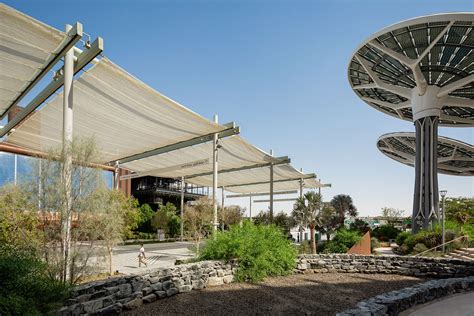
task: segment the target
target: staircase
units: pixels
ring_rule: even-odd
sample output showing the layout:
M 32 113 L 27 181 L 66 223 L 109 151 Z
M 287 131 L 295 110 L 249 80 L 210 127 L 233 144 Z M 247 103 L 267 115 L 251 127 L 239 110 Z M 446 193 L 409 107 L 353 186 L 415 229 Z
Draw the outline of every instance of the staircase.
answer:
M 454 250 L 448 254 L 443 255 L 443 257 L 457 259 L 465 260 L 470 261 L 474 261 L 474 248 L 462 248 Z

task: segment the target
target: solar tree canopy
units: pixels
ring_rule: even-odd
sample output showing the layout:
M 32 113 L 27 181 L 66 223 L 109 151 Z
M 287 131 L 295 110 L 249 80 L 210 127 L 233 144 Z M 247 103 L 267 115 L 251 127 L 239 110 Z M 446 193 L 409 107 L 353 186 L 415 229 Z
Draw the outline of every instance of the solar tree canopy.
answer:
M 440 125 L 449 126 L 474 126 L 474 28 L 474 13 L 448 13 L 416 18 L 401 22 L 385 28 L 371 36 L 357 48 L 349 63 L 348 76 L 351 86 L 358 96 L 370 106 L 389 115 L 413 122 L 421 117 L 433 115 L 438 116 Z
M 206 119 L 156 91 L 131 75 L 108 59 L 104 57 L 74 81 L 74 114 L 73 119 L 74 135 L 83 138 L 93 138 L 98 146 L 100 156 L 98 163 L 105 163 L 156 148 L 180 142 L 191 138 L 221 131 L 226 128 Z M 54 148 L 59 148 L 62 143 L 63 93 L 61 92 L 14 130 L 7 138 L 7 142 L 21 147 L 44 152 Z
M 0 3 L 0 113 L 0 118 L 3 118 L 12 105 L 20 100 L 32 87 L 32 83 L 39 81 L 42 77 L 53 65 L 61 57 L 60 53 L 67 49 L 71 48 L 80 38 L 82 34 L 82 26 L 78 23 L 73 31 L 67 34 L 40 22 L 4 4 Z
M 438 164 L 437 168 L 440 173 L 451 175 L 464 176 L 474 176 L 474 146 L 463 142 L 446 137 L 438 137 L 437 154 L 438 152 Z M 399 162 L 413 167 L 415 164 L 416 149 L 415 133 L 407 132 L 399 132 L 395 133 L 389 133 L 381 136 L 377 142 L 377 146 L 380 151 L 387 156 Z

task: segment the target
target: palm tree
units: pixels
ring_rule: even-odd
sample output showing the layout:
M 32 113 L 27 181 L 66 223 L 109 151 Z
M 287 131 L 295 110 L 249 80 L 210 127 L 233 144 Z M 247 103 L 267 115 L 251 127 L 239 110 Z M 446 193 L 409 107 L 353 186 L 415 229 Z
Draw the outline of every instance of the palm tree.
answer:
M 311 238 L 310 239 L 312 253 L 316 255 L 316 250 L 315 229 L 319 222 L 319 213 L 321 209 L 322 204 L 321 200 L 321 195 L 317 193 L 311 191 L 306 193 L 303 197 L 299 197 L 296 201 L 294 207 L 293 213 L 299 218 L 301 223 L 305 226 L 309 226 Z
M 331 205 L 333 206 L 337 213 L 339 218 L 339 226 L 342 227 L 344 226 L 344 222 L 346 214 L 347 214 L 354 217 L 357 216 L 357 209 L 354 205 L 352 199 L 349 195 L 340 194 L 333 197 L 331 201 Z

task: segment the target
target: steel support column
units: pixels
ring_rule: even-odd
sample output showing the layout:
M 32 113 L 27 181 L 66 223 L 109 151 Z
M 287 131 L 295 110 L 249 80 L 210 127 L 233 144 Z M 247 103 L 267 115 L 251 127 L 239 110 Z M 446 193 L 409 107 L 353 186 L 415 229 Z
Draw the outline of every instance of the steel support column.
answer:
M 412 232 L 416 233 L 420 229 L 426 229 L 431 223 L 439 218 L 439 198 L 438 187 L 437 164 L 437 140 L 438 122 L 439 118 L 436 116 L 428 116 L 415 120 L 416 136 L 415 180 L 414 197 L 412 220 Z
M 273 221 L 274 203 L 274 193 L 273 195 L 274 189 L 274 167 L 272 163 L 270 166 L 270 220 Z
M 184 194 L 185 186 L 184 177 L 181 177 L 181 194 L 180 213 L 181 222 L 180 225 L 180 240 L 183 241 L 184 237 Z
M 252 220 L 252 194 L 250 194 L 249 197 L 249 215 L 251 222 Z
M 120 176 L 119 165 L 117 161 L 114 166 L 114 183 L 113 185 L 114 189 L 118 190 L 119 188 Z
M 72 157 L 73 123 L 73 86 L 74 64 L 74 52 L 72 47 L 64 56 L 64 80 L 63 103 L 63 147 L 62 151 L 63 157 L 62 180 L 64 192 L 64 202 L 61 214 L 62 234 L 62 246 L 63 272 L 62 278 L 64 282 L 67 278 L 69 267 L 69 258 L 71 235 L 70 237 L 71 228 L 72 206 Z M 72 29 L 72 25 L 66 25 L 66 34 Z
M 213 192 L 212 199 L 214 215 L 214 223 L 213 228 L 214 234 L 217 230 L 218 225 L 217 206 L 217 200 L 216 202 L 217 196 L 218 174 L 218 133 L 215 133 L 213 139 Z M 218 121 L 218 117 L 216 114 L 214 117 L 214 121 L 217 125 Z
M 303 179 L 300 179 L 300 191 L 299 189 L 300 193 L 300 198 L 303 198 Z

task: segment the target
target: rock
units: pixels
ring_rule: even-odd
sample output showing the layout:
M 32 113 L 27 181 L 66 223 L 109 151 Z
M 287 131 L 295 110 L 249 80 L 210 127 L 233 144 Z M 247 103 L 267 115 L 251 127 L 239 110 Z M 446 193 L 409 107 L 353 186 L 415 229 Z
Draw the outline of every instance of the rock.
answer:
M 179 293 L 188 292 L 192 290 L 192 286 L 190 285 L 183 285 L 179 287 L 178 286 L 179 292 Z
M 132 288 L 133 292 L 140 291 L 145 287 L 145 282 L 141 280 L 137 280 L 132 282 Z
M 163 288 L 163 284 L 160 282 L 156 283 L 155 283 L 150 286 L 153 290 L 154 291 L 161 291 Z
M 201 289 L 205 288 L 205 283 L 201 280 L 193 281 L 195 280 L 191 281 L 192 287 L 194 289 Z
M 155 292 L 155 293 L 158 298 L 158 299 L 162 299 L 167 297 L 167 295 L 166 291 L 159 291 Z
M 96 300 L 90 301 L 82 303 L 82 307 L 84 312 L 87 313 L 91 313 L 96 311 L 104 307 L 103 304 L 103 299 L 98 299 Z
M 91 314 L 91 315 L 104 316 L 114 315 L 118 315 L 121 313 L 123 305 L 119 303 L 115 303 L 115 304 L 102 308 Z
M 168 297 L 171 296 L 175 295 L 179 293 L 179 290 L 177 288 L 173 287 L 171 288 L 169 288 L 166 292 L 166 293 Z
M 225 282 L 223 282 L 223 278 L 221 277 L 209 277 L 207 286 L 216 286 L 221 285 Z
M 174 286 L 174 283 L 171 281 L 169 280 L 162 283 L 162 285 L 163 289 L 166 290 L 167 290 Z
M 146 287 L 142 289 L 142 292 L 144 296 L 145 296 L 153 292 L 154 291 L 152 287 L 150 286 L 151 287 Z
M 142 305 L 142 299 L 140 298 L 136 298 L 124 304 L 123 307 L 124 309 L 129 310 L 137 308 Z
M 149 303 L 153 302 L 157 300 L 157 296 L 154 294 L 150 294 L 148 295 L 143 297 L 143 302 L 148 303 Z
M 118 286 L 119 288 L 119 296 L 123 298 L 129 296 L 132 292 L 132 286 L 129 284 L 122 284 Z
M 223 282 L 227 284 L 228 283 L 229 283 L 233 282 L 234 278 L 234 276 L 232 275 L 227 275 L 223 277 Z

